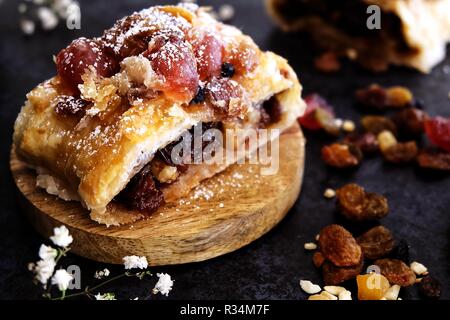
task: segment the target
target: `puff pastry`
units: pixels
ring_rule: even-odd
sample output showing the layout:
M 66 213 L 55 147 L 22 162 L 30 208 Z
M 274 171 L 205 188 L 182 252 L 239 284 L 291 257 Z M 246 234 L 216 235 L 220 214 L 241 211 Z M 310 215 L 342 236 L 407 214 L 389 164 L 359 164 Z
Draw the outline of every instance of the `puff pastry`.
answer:
M 171 163 L 165 156 L 184 133 L 202 124 L 207 127 L 236 129 L 277 128 L 281 132 L 290 127 L 303 112 L 304 104 L 301 98 L 301 87 L 295 73 L 284 59 L 271 52 L 262 52 L 250 38 L 234 27 L 217 22 L 205 8 L 190 4 L 154 7 L 133 14 L 120 20 L 100 38 L 76 40 L 56 56 L 58 75 L 38 85 L 31 91 L 15 123 L 14 142 L 16 153 L 31 167 L 37 171 L 37 185 L 65 200 L 78 201 L 91 212 L 91 219 L 105 225 L 120 225 L 143 218 L 150 212 L 157 210 L 163 201 L 170 202 L 182 197 L 203 180 L 223 170 L 234 162 L 180 166 Z M 130 198 L 135 204 L 129 205 Z
M 317 0 L 267 0 L 268 10 L 283 29 L 289 31 L 304 30 L 310 33 L 319 46 L 356 60 L 364 66 L 375 71 L 385 71 L 391 64 L 412 67 L 422 72 L 427 73 L 445 57 L 446 45 L 450 40 L 450 0 L 351 0 L 339 1 Z M 367 9 L 369 5 L 378 5 L 381 9 L 381 29 L 369 30 L 366 25 L 369 16 Z

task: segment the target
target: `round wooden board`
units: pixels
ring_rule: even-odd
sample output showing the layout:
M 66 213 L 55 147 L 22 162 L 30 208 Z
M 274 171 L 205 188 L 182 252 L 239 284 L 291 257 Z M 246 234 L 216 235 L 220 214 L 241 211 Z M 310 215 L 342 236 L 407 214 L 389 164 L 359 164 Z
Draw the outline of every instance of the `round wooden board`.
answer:
M 166 265 L 202 261 L 234 251 L 254 241 L 273 228 L 287 213 L 298 197 L 303 176 L 305 140 L 299 127 L 295 126 L 280 137 L 280 157 L 278 174 L 266 176 L 260 174 L 261 165 L 250 164 L 234 165 L 222 173 L 204 182 L 187 196 L 176 203 L 166 205 L 147 219 L 135 222 L 125 226 L 108 228 L 91 220 L 87 211 L 77 202 L 66 202 L 36 187 L 36 174 L 21 162 L 12 150 L 10 163 L 13 176 L 20 192 L 20 203 L 32 224 L 39 233 L 45 237 L 50 237 L 55 226 L 66 225 L 73 237 L 72 252 L 84 257 L 106 263 L 122 263 L 122 257 L 129 255 L 146 256 L 150 265 Z

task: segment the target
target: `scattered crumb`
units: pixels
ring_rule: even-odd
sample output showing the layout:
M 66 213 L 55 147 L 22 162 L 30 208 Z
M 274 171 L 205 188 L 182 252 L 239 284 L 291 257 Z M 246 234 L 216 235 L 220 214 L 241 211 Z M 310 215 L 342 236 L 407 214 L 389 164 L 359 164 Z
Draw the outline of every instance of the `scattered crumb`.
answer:
M 315 243 L 309 242 L 310 243 L 305 243 L 304 245 L 304 249 L 307 250 L 315 250 L 317 249 L 317 245 Z
M 337 117 L 334 121 L 334 125 L 339 128 L 341 128 L 343 126 L 343 122 L 344 122 L 342 119 L 338 118 Z
M 358 58 L 358 54 L 357 50 L 353 49 L 354 48 L 349 48 L 346 52 L 346 56 L 347 54 L 348 59 L 352 60 L 356 60 Z
M 324 197 L 330 199 L 335 197 L 336 195 L 336 191 L 334 189 L 328 188 L 327 188 L 324 193 Z
M 354 122 L 350 120 L 345 120 L 342 125 L 342 129 L 346 132 L 352 132 L 355 130 L 355 126 L 356 127 Z
M 318 241 L 319 241 L 320 237 L 320 234 L 318 234 L 315 236 L 315 240 Z
M 31 20 L 25 19 L 21 19 L 20 22 L 20 26 L 23 33 L 27 35 L 31 35 L 34 33 L 35 29 L 35 23 Z

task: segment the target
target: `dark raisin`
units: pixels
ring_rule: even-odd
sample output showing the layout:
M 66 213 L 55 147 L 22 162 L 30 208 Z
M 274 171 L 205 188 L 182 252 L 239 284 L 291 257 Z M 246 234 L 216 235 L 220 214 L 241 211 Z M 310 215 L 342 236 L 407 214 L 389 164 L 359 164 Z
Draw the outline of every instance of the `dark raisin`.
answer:
M 403 261 L 395 259 L 382 259 L 374 261 L 374 264 L 380 268 L 381 274 L 387 278 L 391 284 L 397 284 L 403 287 L 411 286 L 415 283 L 416 277 L 414 273 Z
M 372 154 L 376 153 L 379 149 L 378 141 L 376 136 L 372 133 L 368 132 L 367 133 L 359 134 L 353 134 L 349 135 L 344 139 L 344 143 L 352 144 L 358 147 L 363 153 L 364 154 Z
M 226 62 L 225 61 L 222 65 L 221 70 L 221 76 L 224 77 L 229 78 L 233 77 L 235 73 L 235 69 L 233 65 L 233 64 Z
M 320 251 L 316 251 L 313 256 L 313 263 L 316 268 L 321 268 L 325 261 L 325 258 L 321 252 Z
M 148 165 L 143 169 L 131 180 L 126 188 L 119 196 L 120 199 L 124 199 L 127 205 L 133 209 L 138 210 L 147 214 L 150 214 L 156 211 L 164 202 L 164 198 L 163 194 L 156 184 L 151 173 L 151 167 Z
M 395 123 L 390 119 L 386 117 L 380 116 L 366 116 L 361 119 L 361 123 L 363 127 L 366 131 L 374 134 L 377 135 L 383 131 L 387 130 L 391 132 L 395 135 L 397 133 L 397 129 Z
M 277 96 L 272 96 L 271 98 L 263 103 L 261 113 L 262 117 L 266 118 L 265 121 L 268 122 L 266 125 L 268 125 L 279 122 L 281 120 L 282 112 L 281 105 L 276 97 Z
M 325 261 L 323 265 L 323 277 L 325 285 L 337 285 L 343 282 L 354 278 L 362 272 L 363 266 L 363 259 L 361 256 L 359 263 L 353 266 L 347 267 L 338 267 L 334 265 L 329 261 Z
M 422 168 L 435 170 L 446 171 L 450 171 L 450 153 L 433 151 L 421 151 L 417 158 L 418 165 Z
M 56 104 L 55 111 L 58 115 L 65 117 L 83 117 L 88 102 L 82 99 L 69 96 L 60 96 Z
M 377 85 L 372 85 L 367 88 L 358 90 L 357 90 L 355 94 L 356 99 L 358 103 L 365 107 L 376 109 L 381 109 L 385 108 L 387 99 L 387 94 L 385 90 L 381 87 Z
M 205 95 L 205 89 L 200 86 L 199 85 L 197 92 L 195 96 L 191 101 L 190 104 L 199 104 L 205 101 L 206 96 Z
M 378 226 L 371 229 L 360 236 L 356 239 L 358 243 L 361 247 L 364 257 L 371 259 L 378 259 L 385 256 L 393 250 L 395 243 L 394 238 L 390 230 L 382 226 Z
M 407 264 L 409 264 L 410 260 L 409 255 L 409 249 L 410 247 L 407 241 L 402 239 L 398 243 L 389 256 L 395 259 L 401 260 Z
M 426 298 L 431 299 L 439 299 L 441 295 L 441 285 L 439 281 L 435 279 L 428 275 L 421 280 L 419 284 L 419 290 L 422 295 Z
M 393 119 L 398 128 L 400 132 L 406 135 L 417 136 L 421 135 L 424 131 L 424 124 L 426 119 L 428 119 L 428 115 L 423 111 L 416 108 L 408 108 L 394 115 Z

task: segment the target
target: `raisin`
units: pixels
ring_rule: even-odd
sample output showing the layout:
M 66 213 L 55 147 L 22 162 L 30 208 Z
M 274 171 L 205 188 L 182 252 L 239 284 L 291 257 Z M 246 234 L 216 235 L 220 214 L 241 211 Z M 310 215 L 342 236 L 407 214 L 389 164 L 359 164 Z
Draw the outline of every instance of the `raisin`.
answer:
M 435 279 L 428 275 L 421 280 L 419 284 L 419 290 L 422 295 L 426 298 L 429 299 L 439 299 L 441 295 L 441 285 L 439 281 Z
M 380 219 L 386 216 L 389 211 L 388 203 L 386 198 L 378 194 L 367 192 L 360 186 L 356 184 L 348 184 L 336 190 L 337 204 L 340 211 L 345 217 L 351 220 L 360 221 Z
M 383 257 L 390 253 L 393 249 L 395 244 L 394 238 L 390 230 L 382 226 L 378 226 L 371 229 L 360 236 L 356 239 L 362 250 L 364 257 L 370 259 L 378 259 Z
M 267 100 L 263 103 L 262 108 L 267 115 L 268 115 L 270 120 L 268 124 L 271 124 L 279 122 L 281 120 L 282 112 L 281 104 L 280 103 L 276 96 L 272 96 L 269 100 Z
M 395 135 L 397 133 L 397 129 L 395 124 L 393 121 L 386 117 L 380 116 L 366 116 L 361 119 L 361 123 L 363 127 L 366 131 L 374 134 L 377 135 L 382 132 L 386 130 L 391 132 Z
M 357 265 L 347 267 L 338 267 L 329 261 L 325 261 L 323 265 L 323 277 L 325 285 L 337 285 L 343 282 L 354 278 L 362 272 L 363 266 L 363 259 L 361 258 Z
M 327 165 L 338 168 L 345 168 L 354 167 L 359 165 L 362 158 L 362 152 L 357 146 L 349 144 L 339 143 L 335 143 L 330 145 L 323 147 L 321 151 L 322 155 L 322 158 Z
M 379 300 L 384 297 L 385 293 L 386 293 L 390 286 L 389 281 L 383 275 L 375 273 L 369 273 L 371 274 L 359 275 L 356 277 L 358 290 L 358 300 Z
M 156 211 L 164 202 L 164 198 L 163 194 L 156 184 L 151 173 L 151 167 L 149 165 L 145 167 L 130 181 L 125 190 L 120 193 L 119 198 L 124 199 L 128 206 L 135 210 L 138 210 L 147 214 L 150 214 Z
M 205 86 L 206 98 L 207 102 L 211 104 L 215 111 L 220 114 L 231 118 L 239 116 L 247 107 L 244 97 L 245 93 L 243 87 L 238 83 L 227 78 L 214 78 Z
M 380 269 L 381 273 L 388 279 L 391 284 L 397 284 L 403 287 L 410 286 L 414 284 L 416 280 L 416 276 L 414 273 L 403 261 L 395 259 L 381 259 L 374 262 Z
M 56 104 L 55 111 L 58 115 L 65 117 L 70 117 L 74 116 L 77 117 L 81 117 L 84 115 L 86 107 L 88 104 L 88 102 L 82 99 L 69 96 L 60 96 Z
M 409 256 L 409 245 L 407 241 L 402 239 L 398 243 L 389 256 L 395 259 L 401 260 L 407 264 L 409 264 L 410 259 Z
M 359 263 L 362 255 L 360 246 L 357 243 L 351 233 L 341 226 L 333 224 L 322 229 L 320 233 L 319 243 L 321 251 L 325 258 L 331 261 L 335 265 L 339 267 L 344 267 L 353 266 Z
M 421 151 L 417 157 L 417 161 L 420 167 L 428 169 L 446 171 L 450 171 L 450 153 L 439 152 L 429 151 Z
M 425 131 L 428 138 L 433 144 L 446 151 L 450 152 L 450 120 L 442 117 L 434 117 L 436 118 L 427 119 L 425 122 Z
M 329 134 L 334 136 L 338 136 L 340 133 L 340 127 L 337 123 L 334 114 L 331 113 L 324 109 L 320 108 L 319 108 L 315 110 L 315 117 L 323 130 Z
M 336 54 L 333 52 L 326 52 L 321 55 L 317 57 L 314 61 L 315 68 L 320 71 L 326 73 L 330 73 L 339 71 L 341 69 L 341 65 Z
M 358 103 L 365 107 L 373 109 L 382 110 L 389 108 L 401 108 L 412 105 L 414 101 L 414 97 L 410 90 L 404 87 L 396 86 L 388 88 L 384 88 L 376 84 L 373 84 L 367 88 L 358 90 L 355 95 L 356 99 Z
M 351 144 L 352 144 L 359 148 L 363 153 L 364 154 L 372 154 L 376 153 L 379 149 L 378 140 L 377 141 L 377 136 L 372 133 L 368 132 L 367 133 L 359 134 L 353 134 L 349 135 L 344 139 L 344 143 Z
M 198 89 L 196 94 L 192 100 L 191 100 L 190 104 L 199 104 L 205 101 L 206 97 L 205 96 L 205 89 L 200 86 L 198 86 Z
M 320 251 L 316 251 L 313 256 L 313 263 L 316 268 L 320 268 L 323 264 L 325 261 L 325 257 L 323 255 Z
M 226 78 L 230 78 L 234 76 L 235 72 L 235 68 L 234 68 L 233 64 L 226 62 L 222 64 L 221 69 L 221 76 Z
M 410 162 L 416 159 L 418 154 L 418 150 L 417 143 L 414 141 L 403 143 L 398 143 L 388 148 L 382 152 L 385 159 L 390 162 L 395 163 L 401 163 Z
M 425 121 L 429 116 L 423 111 L 416 108 L 409 108 L 399 112 L 393 116 L 393 120 L 400 132 L 408 136 L 413 136 L 415 137 L 420 135 L 424 132 L 425 128 L 424 127 Z

